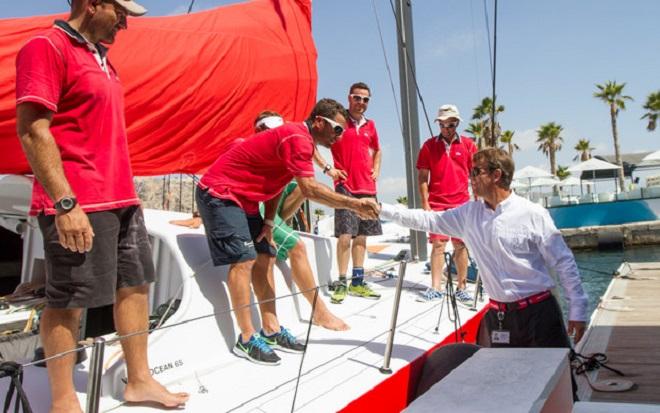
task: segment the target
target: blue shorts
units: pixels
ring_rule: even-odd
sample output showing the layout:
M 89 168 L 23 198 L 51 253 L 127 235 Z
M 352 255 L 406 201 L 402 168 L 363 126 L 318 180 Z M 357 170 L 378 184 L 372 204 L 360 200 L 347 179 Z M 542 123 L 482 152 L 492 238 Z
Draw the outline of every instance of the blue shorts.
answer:
M 196 200 L 206 233 L 212 260 L 215 266 L 225 265 L 254 260 L 257 253 L 266 254 L 273 256 L 277 255 L 275 249 L 263 238 L 258 244 L 255 240 L 261 231 L 263 224 L 263 219 L 259 214 L 253 215 L 247 215 L 244 210 L 231 200 L 216 198 L 198 187 L 196 191 Z

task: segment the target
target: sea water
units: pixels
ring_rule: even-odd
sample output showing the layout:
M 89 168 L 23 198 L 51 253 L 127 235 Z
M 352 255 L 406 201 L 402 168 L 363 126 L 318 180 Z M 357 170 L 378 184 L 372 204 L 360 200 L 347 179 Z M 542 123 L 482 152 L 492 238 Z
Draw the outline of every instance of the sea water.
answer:
M 660 246 L 655 245 L 633 247 L 623 250 L 609 250 L 605 251 L 595 250 L 577 250 L 573 252 L 582 277 L 583 286 L 589 296 L 589 302 L 588 313 L 589 317 L 593 313 L 609 285 L 615 272 L 623 262 L 631 262 L 631 263 L 660 261 Z M 567 318 L 566 303 L 564 299 L 561 303 L 565 319 Z

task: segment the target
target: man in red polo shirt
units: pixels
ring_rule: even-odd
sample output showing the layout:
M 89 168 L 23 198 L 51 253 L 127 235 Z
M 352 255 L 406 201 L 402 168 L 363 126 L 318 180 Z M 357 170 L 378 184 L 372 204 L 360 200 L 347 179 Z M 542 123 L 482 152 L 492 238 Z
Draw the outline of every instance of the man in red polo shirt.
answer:
M 457 107 L 453 105 L 442 105 L 435 120 L 440 125 L 440 134 L 427 140 L 420 150 L 417 163 L 419 192 L 424 210 L 442 211 L 459 206 L 469 201 L 470 197 L 468 189 L 469 176 L 472 165 L 472 155 L 477 152 L 476 146 L 469 138 L 460 136 L 456 131 L 461 119 Z M 440 300 L 443 296 L 442 285 L 442 270 L 445 264 L 444 255 L 446 244 L 450 237 L 440 234 L 429 233 L 429 240 L 432 244 L 431 265 L 432 285 L 418 299 L 422 301 Z M 468 254 L 465 245 L 461 239 L 452 237 L 451 241 L 454 248 L 454 259 L 457 270 L 457 283 L 456 298 L 465 304 L 471 301 L 470 295 L 465 291 L 467 278 Z
M 148 286 L 155 278 L 149 243 L 138 198 L 134 190 L 126 137 L 122 89 L 116 71 L 107 59 L 107 48 L 100 43 L 112 44 L 118 31 L 127 27 L 127 15 L 140 16 L 147 10 L 131 0 L 73 0 L 69 21 L 56 21 L 52 28 L 30 39 L 20 51 L 16 59 L 17 129 L 24 151 L 36 178 L 33 188 L 31 214 L 36 215 L 43 235 L 47 272 L 46 294 L 47 304 L 41 319 L 40 329 L 46 357 L 74 349 L 79 336 L 79 326 L 82 309 L 114 304 L 116 331 L 122 336 L 148 329 Z M 147 334 L 139 334 L 121 340 L 127 367 L 127 384 L 123 397 L 130 402 L 156 402 L 168 407 L 175 407 L 186 402 L 188 395 L 184 393 L 172 394 L 151 377 L 147 359 Z M 72 378 L 76 354 L 71 354 L 47 361 L 52 400 L 50 412 L 81 412 Z
M 287 330 L 280 327 L 279 331 L 267 331 L 265 327 L 258 335 L 252 323 L 250 307 L 250 283 L 251 279 L 263 313 L 275 316 L 274 302 L 264 300 L 274 297 L 273 285 L 268 282 L 267 271 L 262 270 L 276 254 L 272 241 L 274 221 L 282 190 L 294 177 L 304 197 L 334 208 L 349 208 L 365 218 L 377 218 L 378 205 L 371 199 L 358 199 L 338 194 L 327 187 L 315 181 L 312 158 L 316 144 L 330 147 L 339 140 L 344 132 L 347 114 L 342 105 L 331 99 L 322 99 L 316 104 L 307 120 L 301 123 L 289 123 L 253 135 L 222 154 L 201 179 L 196 192 L 196 201 L 205 229 L 213 263 L 217 266 L 229 265 L 228 286 L 237 323 L 241 332 L 232 351 L 238 356 L 259 364 L 277 365 L 281 360 L 271 347 L 291 352 L 302 352 L 306 348 Z M 259 202 L 264 202 L 265 210 L 263 219 L 259 211 Z
M 371 98 L 369 86 L 359 81 L 349 87 L 348 127 L 341 141 L 331 148 L 334 168 L 317 153 L 317 162 L 334 181 L 335 192 L 356 198 L 376 198 L 376 182 L 380 172 L 381 154 L 378 136 L 374 122 L 364 116 Z M 380 299 L 380 295 L 364 282 L 364 262 L 366 254 L 366 237 L 383 234 L 379 219 L 362 219 L 350 210 L 344 209 L 336 209 L 334 218 L 335 234 L 337 238 L 337 260 L 340 280 L 334 284 L 335 290 L 330 300 L 336 304 L 342 303 L 347 294 L 372 299 Z M 346 277 L 350 256 L 353 261 L 352 277 L 350 285 L 346 285 Z

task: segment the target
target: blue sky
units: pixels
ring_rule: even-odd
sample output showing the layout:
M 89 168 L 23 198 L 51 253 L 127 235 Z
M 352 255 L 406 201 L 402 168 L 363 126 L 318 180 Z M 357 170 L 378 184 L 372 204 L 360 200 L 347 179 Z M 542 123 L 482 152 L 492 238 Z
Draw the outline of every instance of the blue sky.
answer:
M 575 154 L 573 148 L 580 138 L 590 139 L 596 154 L 613 154 L 608 106 L 592 97 L 596 84 L 612 80 L 627 83 L 625 93 L 635 98 L 618 118 L 621 149 L 625 153 L 660 149 L 660 131 L 646 132 L 642 106 L 649 94 L 660 89 L 659 25 L 660 1 L 568 0 L 541 1 L 507 0 L 499 2 L 497 86 L 498 103 L 505 105 L 506 110 L 499 119 L 504 129 L 515 130 L 514 139 L 522 149 L 514 155 L 518 167 L 533 165 L 549 168 L 547 158 L 535 148 L 536 130 L 541 124 L 553 121 L 563 125 L 564 147 L 558 154 L 559 165 L 570 165 Z M 380 43 L 373 7 L 374 2 L 381 25 L 385 47 L 397 95 L 399 91 L 395 25 L 388 0 L 318 0 L 313 1 L 313 33 L 318 51 L 319 97 L 333 97 L 345 103 L 348 85 L 356 81 L 364 81 L 372 87 L 373 99 L 367 114 L 376 121 L 383 149 L 383 170 L 379 185 L 380 197 L 388 202 L 405 193 L 403 147 L 395 103 Z M 480 98 L 491 94 L 490 68 L 483 0 L 413 1 L 416 64 L 420 88 L 431 120 L 439 105 L 452 102 L 460 108 L 465 126 Z M 0 18 L 64 12 L 67 8 L 65 0 L 23 0 L 19 2 L 1 1 Z M 152 16 L 181 13 L 187 10 L 189 0 L 141 0 Z M 193 12 L 235 2 L 222 0 L 196 0 Z M 420 129 L 422 142 L 430 135 L 420 106 Z M 492 0 L 487 0 L 492 35 Z

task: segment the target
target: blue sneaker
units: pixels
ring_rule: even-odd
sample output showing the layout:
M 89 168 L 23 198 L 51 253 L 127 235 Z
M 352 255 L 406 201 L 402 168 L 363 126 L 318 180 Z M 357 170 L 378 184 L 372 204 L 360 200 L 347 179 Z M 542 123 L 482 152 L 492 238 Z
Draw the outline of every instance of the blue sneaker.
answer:
M 261 335 L 254 334 L 247 343 L 242 343 L 240 333 L 237 342 L 233 349 L 233 353 L 239 357 L 247 359 L 257 364 L 268 365 L 279 365 L 281 359 L 272 349 L 260 336 Z
M 305 351 L 306 346 L 298 341 L 286 328 L 280 326 L 280 332 L 269 336 L 268 337 L 262 329 L 260 332 L 260 338 L 269 346 L 286 352 L 301 353 Z
M 416 299 L 416 301 L 421 302 L 428 302 L 439 301 L 443 298 L 445 293 L 434 289 L 432 288 L 428 288 L 425 292 L 420 294 Z
M 473 297 L 468 294 L 465 290 L 461 289 L 457 289 L 455 295 L 457 300 L 462 303 L 468 305 L 472 305 L 473 303 Z

